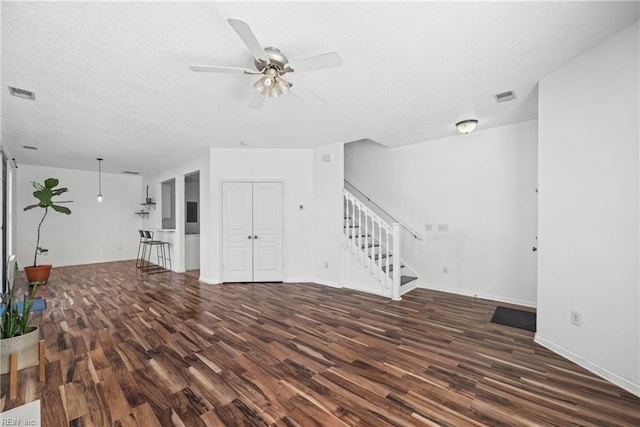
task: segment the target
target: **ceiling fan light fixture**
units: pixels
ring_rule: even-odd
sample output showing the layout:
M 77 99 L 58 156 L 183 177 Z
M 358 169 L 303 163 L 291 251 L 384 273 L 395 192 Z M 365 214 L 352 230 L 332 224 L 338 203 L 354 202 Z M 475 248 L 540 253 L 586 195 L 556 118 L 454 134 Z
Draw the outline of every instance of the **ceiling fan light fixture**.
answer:
M 276 87 L 271 87 L 268 91 L 268 96 L 272 98 L 277 98 L 280 96 L 280 92 L 278 91 Z
M 284 95 L 288 93 L 290 88 L 291 88 L 292 84 L 282 78 L 278 78 L 277 80 L 276 78 L 276 84 L 275 86 L 276 90 L 281 94 L 279 95 Z
M 263 84 L 263 78 L 259 79 L 261 80 L 256 81 L 253 85 L 254 89 L 260 94 L 265 95 L 266 93 L 266 89 L 264 85 Z
M 459 132 L 463 134 L 467 134 L 473 131 L 476 127 L 478 123 L 478 120 L 474 119 L 467 119 L 469 120 L 464 120 L 459 122 L 455 125 Z

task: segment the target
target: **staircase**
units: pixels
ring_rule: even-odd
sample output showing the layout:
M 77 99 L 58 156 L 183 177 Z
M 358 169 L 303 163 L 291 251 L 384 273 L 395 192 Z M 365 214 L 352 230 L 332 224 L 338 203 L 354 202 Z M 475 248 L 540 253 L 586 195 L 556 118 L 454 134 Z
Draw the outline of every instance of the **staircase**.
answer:
M 402 225 L 398 223 L 389 223 L 384 220 L 350 192 L 343 188 L 344 216 L 344 246 L 372 276 L 381 286 L 381 293 L 395 300 L 400 300 L 403 294 L 415 288 L 417 284 L 417 276 L 401 261 L 401 243 Z

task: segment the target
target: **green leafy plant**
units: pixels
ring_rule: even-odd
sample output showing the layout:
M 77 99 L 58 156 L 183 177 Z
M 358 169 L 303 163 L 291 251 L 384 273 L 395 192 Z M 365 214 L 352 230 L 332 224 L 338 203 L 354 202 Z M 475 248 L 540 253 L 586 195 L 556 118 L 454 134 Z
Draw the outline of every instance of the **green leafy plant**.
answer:
M 1 306 L 3 310 L 0 325 L 0 339 L 9 338 L 25 334 L 30 332 L 29 324 L 33 300 L 37 287 L 33 286 L 31 291 L 25 293 L 22 302 L 22 310 L 20 310 L 17 299 L 16 279 L 19 268 L 14 256 L 13 255 L 8 264 L 6 279 L 7 285 L 6 291 L 2 295 L 2 304 Z M 12 271 L 12 274 L 8 274 Z
M 41 228 L 50 208 L 57 212 L 69 215 L 72 211 L 68 208 L 59 204 L 64 203 L 71 203 L 71 201 L 54 201 L 53 198 L 70 191 L 66 187 L 58 188 L 59 180 L 54 178 L 49 178 L 44 181 L 44 185 L 34 181 L 31 183 L 35 189 L 33 195 L 38 201 L 38 203 L 25 207 L 24 212 L 34 208 L 41 208 L 45 210 L 37 230 L 37 239 L 33 265 L 35 268 L 37 265 L 37 255 L 49 251 L 41 247 L 40 246 Z

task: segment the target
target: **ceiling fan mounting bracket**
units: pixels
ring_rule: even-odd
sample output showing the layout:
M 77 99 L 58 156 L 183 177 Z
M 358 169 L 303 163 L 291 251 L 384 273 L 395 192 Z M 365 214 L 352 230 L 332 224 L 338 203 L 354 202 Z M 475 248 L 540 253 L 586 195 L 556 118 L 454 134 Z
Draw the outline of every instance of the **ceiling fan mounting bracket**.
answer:
M 277 71 L 279 75 L 282 75 L 291 70 L 291 69 L 286 67 L 289 62 L 285 55 L 281 53 L 280 49 L 273 47 L 265 47 L 264 51 L 268 57 L 270 63 L 268 64 L 263 60 L 256 58 L 254 62 L 256 69 L 263 71 L 267 68 L 273 68 Z

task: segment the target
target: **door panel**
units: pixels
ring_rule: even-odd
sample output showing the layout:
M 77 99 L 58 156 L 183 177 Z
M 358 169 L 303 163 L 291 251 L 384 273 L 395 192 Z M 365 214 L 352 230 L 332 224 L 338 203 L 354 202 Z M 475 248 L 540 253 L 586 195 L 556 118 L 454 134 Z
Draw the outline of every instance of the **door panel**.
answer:
M 223 231 L 222 235 L 223 247 L 223 269 L 222 276 L 223 282 L 253 282 L 253 266 L 252 201 L 252 183 L 223 183 Z
M 223 282 L 283 281 L 283 192 L 282 183 L 223 183 Z
M 283 262 L 282 258 L 283 248 L 282 233 L 283 227 L 283 194 L 282 183 L 253 183 L 253 221 L 254 243 L 254 281 L 283 281 Z

